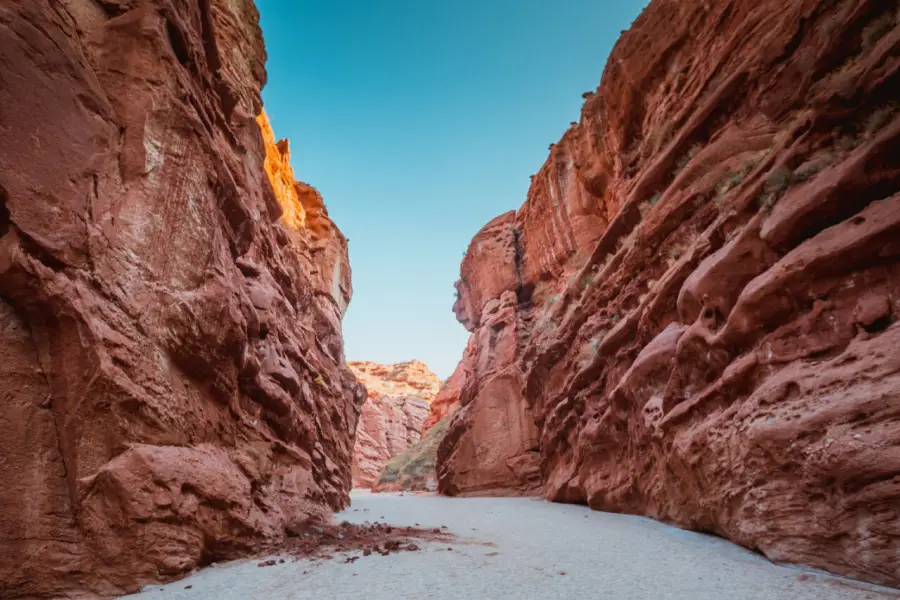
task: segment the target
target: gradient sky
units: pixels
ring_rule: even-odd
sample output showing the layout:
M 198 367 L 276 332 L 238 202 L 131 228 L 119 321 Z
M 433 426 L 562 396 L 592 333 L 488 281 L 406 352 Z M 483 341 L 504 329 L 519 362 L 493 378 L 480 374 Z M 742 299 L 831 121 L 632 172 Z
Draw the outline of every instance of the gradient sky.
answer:
M 531 177 L 547 158 L 548 149 L 579 116 L 583 93 L 597 87 L 609 52 L 618 36 L 637 16 L 647 0 L 452 0 L 257 0 L 267 45 L 269 81 L 262 94 L 277 137 L 291 139 L 292 163 L 297 177 L 321 190 L 331 217 L 349 238 L 354 294 L 344 325 L 347 359 L 391 363 L 414 358 L 425 361 L 440 377 L 448 377 L 458 362 L 469 335 L 451 313 L 461 257 L 473 235 L 493 217 L 523 204 Z

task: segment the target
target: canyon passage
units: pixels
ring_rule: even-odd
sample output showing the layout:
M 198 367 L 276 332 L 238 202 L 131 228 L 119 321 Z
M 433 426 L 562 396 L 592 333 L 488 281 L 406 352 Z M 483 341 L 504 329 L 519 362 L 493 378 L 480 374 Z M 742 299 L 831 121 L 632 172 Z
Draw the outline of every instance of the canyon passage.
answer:
M 268 55 L 253 0 L 3 0 L 0 13 L 0 476 L 0 598 L 109 598 L 139 592 L 181 597 L 451 597 L 892 598 L 900 584 L 900 61 L 900 8 L 892 0 L 651 1 L 614 45 L 596 91 L 584 93 L 580 116 L 550 148 L 519 209 L 498 215 L 475 234 L 461 262 L 453 313 L 471 336 L 453 375 L 443 381 L 419 360 L 387 365 L 345 359 L 344 320 L 353 292 L 348 242 L 316 188 L 296 179 L 288 140 L 279 140 L 261 102 Z M 350 548 L 349 531 L 368 541 Z
M 719 600 L 876 600 L 896 598 L 897 591 L 774 565 L 764 558 L 721 539 L 669 527 L 650 519 L 592 511 L 581 505 L 550 503 L 532 498 L 456 498 L 351 492 L 352 507 L 335 518 L 357 522 L 376 519 L 400 525 L 444 526 L 459 533 L 453 542 L 428 544 L 420 551 L 364 556 L 349 564 L 341 553 L 330 559 L 292 561 L 261 568 L 256 561 L 240 561 L 205 569 L 185 579 L 163 586 L 150 586 L 142 593 L 126 597 L 135 600 L 159 597 L 183 599 L 202 598 L 225 600 L 248 598 L 284 599 L 349 598 L 365 597 L 380 600 L 423 598 L 560 599 L 581 598 Z

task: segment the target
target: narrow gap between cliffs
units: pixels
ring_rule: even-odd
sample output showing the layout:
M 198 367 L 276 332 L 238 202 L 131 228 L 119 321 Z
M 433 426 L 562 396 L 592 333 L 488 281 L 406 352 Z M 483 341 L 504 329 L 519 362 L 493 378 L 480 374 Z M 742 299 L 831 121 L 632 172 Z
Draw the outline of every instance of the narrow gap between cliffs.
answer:
M 8 232 L 11 225 L 11 217 L 7 205 L 7 194 L 5 189 L 0 185 L 0 239 Z
M 174 53 L 178 61 L 183 65 L 187 66 L 190 62 L 190 54 L 188 46 L 183 33 L 178 25 L 170 19 L 166 19 L 166 28 L 168 37 Z

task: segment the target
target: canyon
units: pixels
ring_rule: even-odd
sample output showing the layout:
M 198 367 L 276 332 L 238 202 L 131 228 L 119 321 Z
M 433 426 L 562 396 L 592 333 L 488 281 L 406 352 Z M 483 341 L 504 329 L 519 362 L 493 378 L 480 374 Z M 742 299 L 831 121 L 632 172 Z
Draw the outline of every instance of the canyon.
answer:
M 217 562 L 258 554 L 329 521 L 335 511 L 354 523 L 384 517 L 471 537 L 433 551 L 471 582 L 470 548 L 507 544 L 492 573 L 493 592 L 557 588 L 562 566 L 548 578 L 538 560 L 576 569 L 585 563 L 582 549 L 609 540 L 571 590 L 595 590 L 594 572 L 615 575 L 617 589 L 656 584 L 649 533 L 674 556 L 687 547 L 713 578 L 721 556 L 749 597 L 757 582 L 743 571 L 747 559 L 692 533 L 689 545 L 658 523 L 521 498 L 483 500 L 353 493 L 351 489 L 438 491 L 444 496 L 526 496 L 605 512 L 638 515 L 733 541 L 768 558 L 900 587 L 900 142 L 900 13 L 894 0 L 722 0 L 714 3 L 653 0 L 615 44 L 597 90 L 585 93 L 580 118 L 552 145 L 520 208 L 493 218 L 474 236 L 462 261 L 453 312 L 471 336 L 455 371 L 444 383 L 419 360 L 391 365 L 346 361 L 341 327 L 353 293 L 347 239 L 330 217 L 321 193 L 295 176 L 289 141 L 279 140 L 261 102 L 267 56 L 254 0 L 4 0 L 0 12 L 0 460 L 0 598 L 113 597 L 182 577 Z M 402 585 L 458 591 L 451 576 L 431 586 L 435 564 L 415 563 L 418 547 L 386 568 Z M 795 591 L 795 575 L 761 560 L 757 567 L 786 599 Z M 830 578 L 802 597 L 826 597 Z M 484 566 L 496 553 L 471 554 Z M 629 566 L 646 561 L 630 584 Z
M 368 479 L 360 487 L 367 487 L 374 492 L 434 492 L 437 488 L 437 477 L 435 469 L 438 447 L 445 435 L 451 419 L 458 407 L 464 373 L 462 361 L 450 378 L 443 382 L 438 381 L 437 394 L 432 393 L 427 406 L 427 412 L 421 417 L 417 415 L 414 423 L 414 430 L 410 429 L 406 444 L 397 452 L 380 452 L 375 476 Z M 357 434 L 357 448 L 365 447 L 368 434 L 363 432 L 366 408 L 364 407 Z M 379 418 L 378 423 L 382 423 L 383 419 Z M 388 459 L 381 458 L 390 455 Z M 378 426 L 371 428 L 378 430 Z
M 437 452 L 439 490 L 448 495 L 541 494 L 552 501 L 585 504 L 597 510 L 638 514 L 733 540 L 776 561 L 798 563 L 874 582 L 900 585 L 900 321 L 900 15 L 895 2 L 806 0 L 702 3 L 654 0 L 616 43 L 597 90 L 585 94 L 581 116 L 551 148 L 520 209 L 495 218 L 474 237 L 461 266 L 454 312 L 472 335 L 463 359 L 460 405 Z
M 109 597 L 184 574 L 203 564 L 248 554 L 348 505 L 354 432 L 366 393 L 344 362 L 341 322 L 352 293 L 346 239 L 331 221 L 316 189 L 293 180 L 287 141 L 277 142 L 260 104 L 266 57 L 256 9 L 251 0 L 9 0 L 0 5 L 0 98 L 0 397 L 4 425 L 0 445 L 0 597 Z
M 424 363 L 415 360 L 407 362 L 385 365 L 362 361 L 353 361 L 347 364 L 358 380 L 367 390 L 367 398 L 362 408 L 357 428 L 351 468 L 353 485 L 360 488 L 371 488 L 377 484 L 386 464 L 392 459 L 420 441 L 426 421 L 431 416 L 430 404 L 441 389 L 442 382 Z

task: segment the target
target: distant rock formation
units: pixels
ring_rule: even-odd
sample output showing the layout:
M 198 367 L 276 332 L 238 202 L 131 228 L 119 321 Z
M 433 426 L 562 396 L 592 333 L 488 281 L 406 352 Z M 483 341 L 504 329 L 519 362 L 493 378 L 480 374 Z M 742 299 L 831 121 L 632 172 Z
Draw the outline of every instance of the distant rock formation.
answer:
M 451 407 L 449 412 L 433 426 L 423 432 L 421 439 L 399 454 L 389 460 L 382 471 L 372 491 L 379 492 L 406 491 L 424 491 L 433 492 L 437 490 L 437 478 L 435 469 L 438 447 L 447 431 L 451 417 L 456 407 Z
M 552 149 L 520 209 L 491 221 L 474 239 L 462 264 L 455 312 L 471 333 L 459 408 L 439 449 L 437 472 L 443 493 L 466 494 L 541 487 L 546 497 L 604 510 L 637 513 L 726 537 L 768 556 L 894 586 L 900 582 L 900 316 L 900 34 L 896 2 L 803 0 L 713 3 L 654 0 L 615 45 L 597 92 L 586 94 L 581 117 Z
M 352 466 L 353 486 L 371 489 L 376 484 L 387 462 L 421 439 L 424 423 L 429 414 L 429 404 L 441 387 L 441 380 L 423 363 L 416 360 L 389 365 L 367 362 L 350 362 L 349 366 L 358 379 L 368 389 L 368 398 L 363 407 L 357 430 Z
M 429 369 L 425 363 L 416 360 L 386 365 L 364 361 L 351 361 L 347 364 L 359 382 L 365 386 L 369 398 L 381 396 L 387 396 L 395 398 L 412 396 L 424 399 L 430 403 L 442 388 L 443 384 L 440 378 Z
M 4 425 L 0 446 L 0 598 L 113 596 L 189 572 L 198 566 L 251 551 L 262 542 L 277 541 L 288 529 L 347 505 L 353 433 L 365 396 L 344 362 L 340 322 L 352 294 L 346 240 L 329 220 L 315 190 L 293 181 L 283 142 L 276 146 L 266 119 L 258 120 L 266 54 L 252 0 L 177 2 L 170 0 L 5 0 L 0 7 L 0 77 L 5 91 L 0 119 L 0 411 Z

